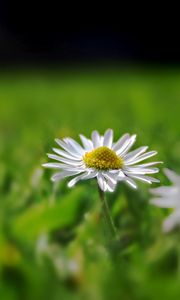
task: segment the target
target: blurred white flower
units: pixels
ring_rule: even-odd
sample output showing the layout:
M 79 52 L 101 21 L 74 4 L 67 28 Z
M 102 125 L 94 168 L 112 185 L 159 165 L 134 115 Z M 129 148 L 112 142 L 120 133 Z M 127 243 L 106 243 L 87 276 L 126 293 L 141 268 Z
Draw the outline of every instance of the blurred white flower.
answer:
M 43 174 L 43 170 L 39 168 L 36 168 L 33 173 L 31 179 L 31 186 L 34 188 L 38 187 Z
M 164 232 L 168 232 L 175 228 L 176 226 L 180 225 L 180 175 L 177 174 L 171 170 L 167 169 L 164 169 L 164 173 L 173 184 L 172 186 L 163 186 L 156 188 L 150 190 L 153 195 L 157 197 L 151 199 L 151 204 L 153 204 L 159 207 L 166 208 L 172 208 L 175 210 L 169 215 L 171 216 L 167 217 L 163 223 L 163 230 Z
M 53 148 L 53 151 L 57 154 L 48 154 L 48 157 L 59 162 L 54 162 L 43 164 L 43 167 L 58 169 L 62 170 L 51 177 L 52 181 L 58 181 L 66 177 L 73 176 L 75 177 L 68 182 L 68 187 L 72 187 L 80 180 L 84 180 L 94 178 L 96 177 L 100 188 L 103 191 L 108 191 L 113 192 L 116 186 L 118 181 L 124 181 L 134 188 L 138 188 L 134 180 L 136 179 L 150 184 L 153 182 L 158 182 L 160 181 L 150 176 L 146 176 L 146 174 L 152 174 L 157 173 L 160 169 L 153 167 L 153 166 L 161 162 L 153 162 L 142 164 L 136 164 L 158 153 L 155 151 L 146 152 L 148 147 L 144 146 L 130 152 L 128 152 L 133 145 L 136 139 L 136 135 L 124 134 L 117 142 L 113 143 L 113 130 L 108 129 L 102 137 L 96 130 L 92 132 L 91 140 L 82 135 L 80 137 L 83 147 L 81 145 L 71 138 L 65 138 L 62 140 L 57 139 L 55 140 L 62 149 Z

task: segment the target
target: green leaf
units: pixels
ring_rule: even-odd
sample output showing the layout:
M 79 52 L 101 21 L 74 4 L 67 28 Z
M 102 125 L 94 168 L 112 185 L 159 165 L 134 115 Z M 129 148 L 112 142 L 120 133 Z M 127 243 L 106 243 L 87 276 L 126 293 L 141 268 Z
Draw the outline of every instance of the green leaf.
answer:
M 29 239 L 33 239 L 42 233 L 46 233 L 54 229 L 58 228 L 62 228 L 66 226 L 71 225 L 76 219 L 79 205 L 83 195 L 82 189 L 76 188 L 66 197 L 52 205 L 46 202 L 34 205 L 33 207 L 29 208 L 24 212 L 13 220 L 12 228 L 15 235 L 21 238 Z

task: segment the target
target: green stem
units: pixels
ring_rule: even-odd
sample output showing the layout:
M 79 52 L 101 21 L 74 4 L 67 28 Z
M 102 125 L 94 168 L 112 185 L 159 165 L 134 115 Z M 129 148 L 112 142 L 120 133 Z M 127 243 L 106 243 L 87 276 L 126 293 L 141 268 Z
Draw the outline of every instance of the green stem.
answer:
M 178 259 L 178 264 L 177 271 L 179 279 L 180 277 L 180 239 L 179 232 L 176 234 L 178 234 L 177 241 L 177 245 Z
M 105 193 L 101 190 L 99 186 L 98 187 L 99 195 L 102 205 L 103 213 L 105 220 L 107 223 L 112 234 L 112 235 L 116 236 L 116 228 L 114 224 L 113 220 L 111 216 L 107 202 L 105 197 Z

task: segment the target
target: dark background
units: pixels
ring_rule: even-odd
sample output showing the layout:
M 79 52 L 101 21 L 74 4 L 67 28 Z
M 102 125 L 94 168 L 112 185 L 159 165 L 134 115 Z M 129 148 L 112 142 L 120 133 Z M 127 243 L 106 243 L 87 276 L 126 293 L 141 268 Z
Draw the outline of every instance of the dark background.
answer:
M 60 6 L 54 7 L 52 3 L 37 7 L 37 3 L 28 2 L 19 4 L 15 3 L 8 6 L 6 2 L 0 1 L 0 64 L 33 63 L 31 62 L 39 63 L 66 64 L 74 62 L 120 62 L 166 64 L 179 64 L 180 60 L 179 29 L 178 21 L 175 16 L 173 22 L 166 18 L 162 21 L 160 19 L 155 20 L 153 15 L 140 21 L 138 16 L 132 19 L 124 17 L 122 12 L 118 10 L 119 16 L 114 15 L 113 21 L 109 21 L 113 15 L 109 16 L 105 16 L 101 22 L 90 13 L 86 15 L 87 11 L 70 14 L 69 8 L 62 7 L 59 1 Z

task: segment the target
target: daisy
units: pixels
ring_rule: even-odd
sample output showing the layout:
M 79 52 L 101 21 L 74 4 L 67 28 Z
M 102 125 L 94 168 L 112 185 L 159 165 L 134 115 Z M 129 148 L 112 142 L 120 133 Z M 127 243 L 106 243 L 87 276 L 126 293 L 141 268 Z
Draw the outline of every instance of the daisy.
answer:
M 80 135 L 82 146 L 73 139 L 71 138 L 64 138 L 63 140 L 55 139 L 56 143 L 62 148 L 53 148 L 53 151 L 57 154 L 47 154 L 49 158 L 57 161 L 43 164 L 44 167 L 60 170 L 51 177 L 52 181 L 58 181 L 66 177 L 73 176 L 73 178 L 68 182 L 68 187 L 72 187 L 80 180 L 84 180 L 94 178 L 96 177 L 99 186 L 102 191 L 108 191 L 112 192 L 115 190 L 116 186 L 119 181 L 124 181 L 134 188 L 138 188 L 135 182 L 136 179 L 150 184 L 153 182 L 158 182 L 160 181 L 148 175 L 156 173 L 160 170 L 153 166 L 160 162 L 151 162 L 143 164 L 137 164 L 140 162 L 157 154 L 156 150 L 147 152 L 148 147 L 144 146 L 130 152 L 129 151 L 135 142 L 136 138 L 136 135 L 124 134 L 117 142 L 113 142 L 113 129 L 108 129 L 102 137 L 97 131 L 93 131 L 90 140 L 83 135 Z
M 163 230 L 164 232 L 168 232 L 175 228 L 178 225 L 180 225 L 180 175 L 179 175 L 172 171 L 168 169 L 164 169 L 164 173 L 173 184 L 172 186 L 164 186 L 156 188 L 150 190 L 152 194 L 156 197 L 151 200 L 151 204 L 153 204 L 159 207 L 166 208 L 173 208 L 174 210 L 172 214 L 168 217 L 166 219 L 163 223 Z

